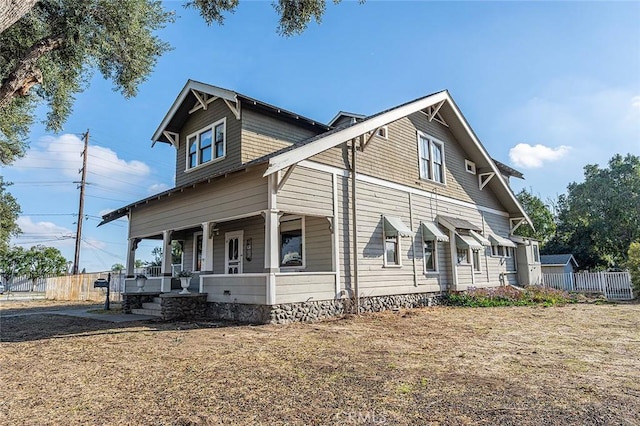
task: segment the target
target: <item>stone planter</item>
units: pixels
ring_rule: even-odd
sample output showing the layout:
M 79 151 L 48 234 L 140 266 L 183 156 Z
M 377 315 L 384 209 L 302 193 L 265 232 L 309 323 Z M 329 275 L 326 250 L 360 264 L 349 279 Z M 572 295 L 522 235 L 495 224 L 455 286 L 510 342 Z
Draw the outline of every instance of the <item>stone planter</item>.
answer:
M 182 291 L 178 294 L 190 294 L 190 291 L 188 291 L 188 288 L 190 284 L 191 278 L 192 277 L 180 277 L 180 281 L 182 289 Z

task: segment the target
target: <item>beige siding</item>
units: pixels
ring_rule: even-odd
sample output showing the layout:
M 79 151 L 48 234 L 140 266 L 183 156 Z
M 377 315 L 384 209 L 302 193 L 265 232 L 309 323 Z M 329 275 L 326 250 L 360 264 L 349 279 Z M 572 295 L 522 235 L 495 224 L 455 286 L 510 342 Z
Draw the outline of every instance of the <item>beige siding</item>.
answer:
M 213 302 L 251 304 L 266 304 L 266 289 L 267 275 L 249 276 L 245 275 L 231 276 L 216 276 L 208 275 L 202 277 L 202 291 L 207 294 L 207 302 Z
M 176 186 L 180 186 L 188 183 L 197 181 L 201 179 L 221 171 L 236 167 L 241 165 L 241 123 L 234 115 L 221 98 L 208 105 L 207 111 L 200 109 L 191 114 L 184 124 L 180 132 L 180 141 L 176 157 Z M 191 134 L 223 118 L 226 117 L 226 154 L 223 160 L 215 160 L 193 169 L 186 172 L 186 158 L 187 148 L 186 137 Z
M 243 262 L 243 273 L 262 273 L 265 271 L 264 266 L 265 222 L 263 216 L 255 216 L 249 218 L 227 222 L 223 222 L 217 225 L 219 229 L 218 235 L 213 237 L 213 265 L 215 274 L 225 274 L 225 257 L 226 249 L 225 234 L 228 232 L 243 231 L 243 242 L 242 246 Z M 248 239 L 252 239 L 252 252 L 251 261 L 247 257 L 246 244 Z
M 335 298 L 335 274 L 331 273 L 323 274 L 311 274 L 299 273 L 285 274 L 284 273 L 276 275 L 276 303 L 287 303 L 322 300 L 331 300 Z
M 242 112 L 242 162 L 247 162 L 255 159 L 313 136 L 320 132 L 320 128 L 317 132 L 303 128 L 294 125 L 245 108 Z
M 308 215 L 329 216 L 333 216 L 333 186 L 331 174 L 297 166 L 293 171 L 277 195 L 277 206 L 280 211 L 291 213 L 296 213 Z
M 267 209 L 267 179 L 262 177 L 263 170 L 255 170 L 237 173 L 193 188 L 188 188 L 181 192 L 156 201 L 151 201 L 148 205 L 135 208 L 130 217 L 130 237 L 155 235 L 165 230 L 186 228 L 192 226 L 197 226 L 207 221 L 212 222 L 218 220 Z
M 307 216 L 305 219 L 305 260 L 306 266 L 305 271 L 310 272 L 323 272 L 332 270 L 332 241 L 333 237 L 330 228 L 330 224 L 326 217 L 319 217 Z

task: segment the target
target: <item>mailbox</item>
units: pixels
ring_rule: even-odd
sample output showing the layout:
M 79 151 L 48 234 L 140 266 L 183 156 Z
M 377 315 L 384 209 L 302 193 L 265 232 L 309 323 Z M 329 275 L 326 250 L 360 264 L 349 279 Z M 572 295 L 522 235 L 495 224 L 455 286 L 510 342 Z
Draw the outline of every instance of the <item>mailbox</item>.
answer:
M 94 282 L 94 288 L 108 288 L 109 286 L 109 281 L 103 278 L 100 278 Z

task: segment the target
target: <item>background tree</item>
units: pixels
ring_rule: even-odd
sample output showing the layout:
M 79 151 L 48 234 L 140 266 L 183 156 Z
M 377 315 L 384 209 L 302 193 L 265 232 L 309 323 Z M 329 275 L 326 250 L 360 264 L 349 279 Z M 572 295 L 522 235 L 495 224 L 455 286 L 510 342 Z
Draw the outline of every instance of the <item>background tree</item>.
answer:
M 152 34 L 173 20 L 173 13 L 164 11 L 159 1 L 139 0 L 106 1 L 102 0 L 40 0 L 27 14 L 0 34 L 0 146 L 0 163 L 8 164 L 24 153 L 26 132 L 33 121 L 35 107 L 40 103 L 47 103 L 49 108 L 46 123 L 49 130 L 58 131 L 70 113 L 75 94 L 83 90 L 95 69 L 99 70 L 104 77 L 113 81 L 115 88 L 126 97 L 135 96 L 139 84 L 147 78 L 160 55 L 169 49 L 169 45 Z
M 625 264 L 631 242 L 640 240 L 640 174 L 640 157 L 629 154 L 625 157 L 617 154 L 609 160 L 608 167 L 602 169 L 595 165 L 584 166 L 584 182 L 568 184 L 567 195 L 560 195 L 558 202 L 558 219 L 556 236 L 550 243 L 550 248 L 557 252 L 572 252 L 580 265 L 589 268 L 621 267 Z
M 21 210 L 16 200 L 6 189 L 9 184 L 4 182 L 3 177 L 0 175 L 0 257 L 4 257 L 4 253 L 8 248 L 9 241 L 11 237 L 19 234 L 20 229 L 16 222 Z
M 57 248 L 40 245 L 35 245 L 25 252 L 20 261 L 17 271 L 19 275 L 24 275 L 31 279 L 35 289 L 38 279 L 58 275 L 64 275 L 67 270 L 67 261 L 62 254 Z
M 117 264 L 112 265 L 111 270 L 112 271 L 117 273 L 121 273 L 125 268 L 125 266 L 119 263 L 115 263 Z
M 169 45 L 154 35 L 155 31 L 173 21 L 174 13 L 163 9 L 162 2 L 155 0 L 28 0 L 24 1 L 0 0 L 0 90 L 0 163 L 9 164 L 24 154 L 26 147 L 25 139 L 29 128 L 33 121 L 35 108 L 41 103 L 48 103 L 49 111 L 46 122 L 48 130 L 59 131 L 71 112 L 74 95 L 84 89 L 94 70 L 98 69 L 105 78 L 113 81 L 115 89 L 126 97 L 135 96 L 139 85 L 149 76 L 159 56 L 169 49 Z M 303 32 L 314 18 L 319 24 L 326 8 L 325 0 L 280 0 L 272 4 L 280 17 L 278 31 L 281 35 L 290 36 Z M 197 9 L 208 24 L 223 24 L 225 14 L 235 12 L 240 0 L 194 0 L 183 3 L 185 7 Z
M 516 229 L 515 234 L 525 237 L 537 239 L 541 242 L 541 249 L 555 234 L 556 226 L 553 215 L 547 205 L 537 196 L 529 192 L 523 188 L 516 196 L 527 214 L 532 220 L 535 230 L 529 224 L 522 225 Z
M 629 270 L 635 291 L 637 297 L 640 296 L 640 240 L 635 242 L 631 243 L 627 254 L 627 261 L 625 265 L 628 270 Z
M 0 275 L 4 281 L 5 285 L 9 283 L 13 277 L 18 275 L 18 271 L 22 269 L 22 265 L 25 258 L 25 251 L 23 247 L 17 246 L 10 247 L 6 247 L 0 254 Z

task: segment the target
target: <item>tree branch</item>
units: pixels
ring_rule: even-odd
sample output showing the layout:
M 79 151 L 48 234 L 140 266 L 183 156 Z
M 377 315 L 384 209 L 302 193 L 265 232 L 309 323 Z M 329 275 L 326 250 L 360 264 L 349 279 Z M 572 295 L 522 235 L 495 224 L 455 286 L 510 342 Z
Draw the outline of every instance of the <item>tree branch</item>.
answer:
M 13 70 L 2 83 L 0 90 L 0 108 L 6 107 L 16 96 L 25 96 L 33 85 L 42 83 L 42 74 L 40 70 L 37 66 L 37 61 L 45 54 L 61 47 L 65 40 L 60 36 L 55 37 L 47 37 L 35 43 L 23 57 L 18 62 Z
M 31 10 L 38 0 L 0 0 L 0 34 L 16 22 L 23 16 Z

